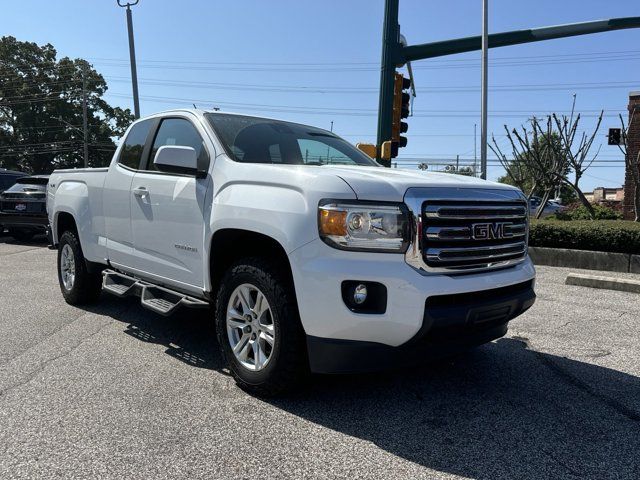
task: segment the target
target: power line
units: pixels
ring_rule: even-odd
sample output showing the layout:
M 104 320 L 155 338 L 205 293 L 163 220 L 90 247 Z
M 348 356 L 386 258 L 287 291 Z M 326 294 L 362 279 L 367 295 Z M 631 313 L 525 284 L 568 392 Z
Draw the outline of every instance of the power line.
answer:
M 173 79 L 141 78 L 140 83 L 153 86 L 176 86 L 205 89 L 218 89 L 244 91 L 261 91 L 291 93 L 318 94 L 336 93 L 341 94 L 378 94 L 378 87 L 340 87 L 297 85 L 276 85 L 246 84 L 198 81 L 189 81 Z M 623 81 L 590 82 L 574 83 L 522 84 L 494 85 L 489 89 L 493 91 L 521 91 L 578 89 L 613 88 L 633 88 L 637 86 L 637 80 Z M 476 92 L 480 88 L 474 85 L 462 86 L 425 86 L 416 87 L 423 92 Z M 105 76 L 112 82 L 119 83 L 130 81 L 125 77 Z
M 373 109 L 345 108 L 335 107 L 320 107 L 289 105 L 259 104 L 247 103 L 223 102 L 210 99 L 204 99 L 182 98 L 158 96 L 142 96 L 141 99 L 145 101 L 168 104 L 185 104 L 190 105 L 195 103 L 209 105 L 215 105 L 219 107 L 241 110 L 261 111 L 287 113 L 305 113 L 321 115 L 366 116 L 377 116 L 377 111 Z M 465 117 L 474 118 L 478 115 L 471 113 L 444 113 L 432 114 L 427 111 L 416 111 L 413 117 L 431 117 L 436 116 L 439 118 L 463 118 Z M 523 115 L 509 114 L 489 114 L 493 117 L 508 117 L 519 118 Z M 115 97 L 129 98 L 127 94 L 107 93 Z M 583 114 L 582 118 L 594 118 L 599 115 L 594 114 Z M 617 117 L 616 113 L 605 113 L 605 117 Z
M 303 62 L 217 62 L 197 60 L 159 60 L 148 59 L 144 60 L 140 60 L 139 63 L 173 63 L 196 64 L 223 65 L 248 65 L 281 66 L 321 66 L 344 65 L 379 65 L 379 61 L 375 61 L 365 62 L 361 61 L 335 62 L 315 62 L 311 63 Z M 640 54 L 640 50 L 624 50 L 622 51 L 584 52 L 580 52 L 563 54 L 516 56 L 500 56 L 492 57 L 492 61 L 520 59 L 566 58 L 597 56 L 626 55 L 633 55 Z M 86 57 L 89 60 L 127 62 L 127 59 L 119 58 L 93 57 Z M 464 62 L 478 59 L 450 59 L 445 61 L 439 60 L 440 63 L 451 63 Z
M 173 60 L 148 60 L 137 62 L 141 68 L 170 69 L 245 71 L 312 72 L 369 71 L 375 71 L 380 69 L 376 62 L 305 63 L 301 62 L 294 63 L 262 62 L 216 62 Z M 551 64 L 565 64 L 624 61 L 640 59 L 640 51 L 627 51 L 623 52 L 612 52 L 575 54 L 511 57 L 496 57 L 489 63 L 494 67 L 511 66 L 523 66 Z M 413 67 L 418 70 L 458 68 L 479 68 L 479 61 L 475 59 L 456 59 L 447 61 L 433 60 L 426 64 L 420 64 Z M 127 67 L 128 65 L 124 59 L 104 58 L 93 58 L 97 64 L 112 67 Z
M 245 84 L 218 82 L 194 81 L 188 81 L 177 79 L 149 78 L 141 78 L 140 80 L 149 85 L 166 86 L 186 86 L 196 88 L 205 88 L 230 90 L 279 91 L 290 93 L 344 93 L 348 94 L 363 93 L 378 93 L 378 87 L 357 86 L 349 87 L 302 85 L 292 85 L 288 84 L 280 85 L 256 84 Z M 503 90 L 535 90 L 540 89 L 545 90 L 558 88 L 562 89 L 569 88 L 573 89 L 590 87 L 613 88 L 633 88 L 637 86 L 637 80 L 631 79 L 622 81 L 579 82 L 575 83 L 543 83 L 531 84 L 515 83 L 500 85 L 495 85 L 491 88 L 496 91 Z M 425 85 L 419 85 L 418 88 L 422 91 L 448 92 L 475 91 L 479 89 L 476 85 L 441 86 Z M 34 80 L 31 84 L 35 86 L 70 84 L 81 85 L 81 80 L 57 81 L 44 83 Z M 107 75 L 102 77 L 106 80 L 117 83 L 130 81 L 128 77 Z

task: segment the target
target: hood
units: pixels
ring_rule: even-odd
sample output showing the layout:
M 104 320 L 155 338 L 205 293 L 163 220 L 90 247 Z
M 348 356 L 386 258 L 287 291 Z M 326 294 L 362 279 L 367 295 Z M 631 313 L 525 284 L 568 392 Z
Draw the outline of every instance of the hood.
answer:
M 499 183 L 483 180 L 473 177 L 444 173 L 426 172 L 374 167 L 351 166 L 323 166 L 322 168 L 342 178 L 354 191 L 359 200 L 403 201 L 407 189 L 415 187 L 483 188 L 495 190 L 499 189 L 518 190 L 514 187 Z

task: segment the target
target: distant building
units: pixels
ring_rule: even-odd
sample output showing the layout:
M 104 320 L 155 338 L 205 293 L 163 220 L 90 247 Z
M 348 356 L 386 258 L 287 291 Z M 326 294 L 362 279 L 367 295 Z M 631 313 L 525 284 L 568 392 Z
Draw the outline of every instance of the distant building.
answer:
M 584 192 L 586 198 L 592 203 L 612 202 L 623 203 L 625 195 L 624 187 L 615 188 L 601 187 L 597 187 L 591 192 Z

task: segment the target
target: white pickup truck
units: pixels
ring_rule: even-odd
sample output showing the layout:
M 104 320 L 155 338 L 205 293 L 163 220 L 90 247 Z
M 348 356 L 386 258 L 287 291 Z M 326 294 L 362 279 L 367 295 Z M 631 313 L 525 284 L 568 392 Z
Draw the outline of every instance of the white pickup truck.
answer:
M 508 322 L 534 304 L 535 270 L 527 254 L 528 208 L 525 197 L 513 187 L 450 174 L 420 173 L 384 168 L 335 134 L 318 128 L 265 118 L 199 110 L 175 110 L 138 120 L 128 129 L 108 168 L 54 171 L 49 180 L 47 203 L 53 245 L 58 248 L 58 272 L 61 291 L 70 305 L 97 301 L 102 290 L 121 296 L 139 295 L 142 305 L 164 315 L 185 307 L 213 307 L 219 348 L 239 386 L 255 393 L 272 395 L 297 384 L 307 372 L 346 373 L 422 364 L 430 358 L 449 354 L 504 336 Z

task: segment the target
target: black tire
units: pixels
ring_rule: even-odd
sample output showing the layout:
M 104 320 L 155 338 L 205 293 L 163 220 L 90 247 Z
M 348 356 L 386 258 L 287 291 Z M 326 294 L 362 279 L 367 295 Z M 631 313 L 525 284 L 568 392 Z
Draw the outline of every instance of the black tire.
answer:
M 35 234 L 35 232 L 31 230 L 30 230 L 11 229 L 9 233 L 15 240 L 23 242 L 28 242 L 32 240 Z
M 61 236 L 59 241 L 57 265 L 59 283 L 62 294 L 67 303 L 73 305 L 79 305 L 93 303 L 99 298 L 102 287 L 102 277 L 100 272 L 88 272 L 87 265 L 77 235 L 74 231 L 65 231 Z M 65 286 L 61 265 L 65 246 L 68 246 L 73 254 L 73 268 L 70 268 L 74 275 L 74 278 L 70 286 Z
M 305 335 L 300 320 L 292 283 L 283 271 L 272 263 L 260 258 L 248 258 L 237 262 L 228 269 L 221 282 L 216 301 L 216 330 L 217 338 L 222 355 L 232 375 L 239 386 L 250 393 L 260 396 L 273 396 L 292 390 L 301 384 L 308 372 L 308 359 L 306 351 Z M 227 329 L 227 309 L 230 298 L 235 289 L 242 284 L 250 284 L 258 288 L 266 298 L 271 308 L 271 316 L 275 332 L 273 346 L 270 351 L 269 361 L 263 369 L 258 371 L 249 370 L 238 360 L 232 350 Z

